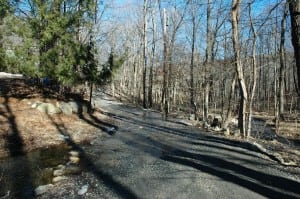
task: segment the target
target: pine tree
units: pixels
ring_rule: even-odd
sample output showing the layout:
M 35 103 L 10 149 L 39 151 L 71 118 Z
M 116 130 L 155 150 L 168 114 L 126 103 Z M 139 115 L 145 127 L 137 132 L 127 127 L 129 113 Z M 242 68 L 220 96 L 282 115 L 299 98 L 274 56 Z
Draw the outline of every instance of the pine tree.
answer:
M 83 69 L 88 62 L 89 58 L 88 51 L 89 42 L 79 39 L 80 34 L 80 30 L 89 30 L 92 22 L 93 9 L 94 1 L 89 0 L 87 1 L 70 1 L 54 0 L 52 1 L 33 1 L 31 13 L 32 17 L 29 20 L 33 33 L 33 37 L 36 41 L 38 45 L 39 57 L 39 71 L 43 77 L 44 76 L 59 80 L 62 84 L 72 84 L 80 80 L 80 75 Z
M 5 17 L 11 10 L 11 8 L 9 4 L 8 0 L 0 0 L 0 32 L 0 71 L 2 71 L 6 69 L 5 59 L 6 55 L 6 53 L 3 44 L 3 31 L 1 29 L 3 29 L 3 22 Z

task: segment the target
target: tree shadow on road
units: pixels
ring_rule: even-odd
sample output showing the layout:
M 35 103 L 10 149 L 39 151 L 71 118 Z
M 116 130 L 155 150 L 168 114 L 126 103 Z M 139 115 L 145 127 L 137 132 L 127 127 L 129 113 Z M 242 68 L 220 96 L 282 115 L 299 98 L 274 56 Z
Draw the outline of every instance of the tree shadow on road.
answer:
M 109 135 L 113 135 L 114 134 L 117 129 L 118 131 L 118 126 L 115 125 L 111 123 L 101 120 L 98 118 L 91 112 L 85 113 L 88 115 L 86 116 L 83 112 L 83 104 L 78 102 L 77 103 L 78 109 L 79 109 L 77 114 L 80 119 L 85 122 L 92 126 L 97 127 L 95 128 L 101 129 L 101 130 Z
M 207 152 L 191 152 L 181 148 L 176 147 L 167 143 L 161 139 L 157 140 L 138 134 L 135 135 L 133 140 L 124 137 L 125 143 L 153 156 L 158 157 L 162 160 L 173 163 L 193 168 L 205 173 L 207 173 L 222 179 L 225 181 L 230 182 L 243 187 L 268 198 L 300 198 L 300 183 L 291 179 L 286 178 L 265 173 L 247 167 L 233 162 L 232 161 L 215 156 L 216 154 L 209 155 Z
M 272 156 L 269 156 L 271 155 L 260 150 L 256 147 L 247 142 L 243 142 L 239 141 L 231 140 L 224 138 L 216 136 L 205 134 L 205 135 L 194 132 L 191 131 L 191 128 L 180 130 L 182 129 L 175 128 L 177 127 L 184 126 L 182 125 L 177 124 L 174 128 L 157 124 L 157 122 L 154 124 L 155 121 L 149 122 L 147 122 L 147 118 L 142 120 L 136 119 L 132 117 L 114 114 L 106 112 L 104 114 L 115 119 L 120 120 L 127 123 L 133 124 L 138 126 L 142 126 L 147 128 L 155 130 L 160 133 L 163 133 L 167 135 L 192 138 L 194 140 L 206 141 L 212 143 L 220 144 L 225 145 L 232 147 L 234 146 L 235 147 L 248 150 L 256 153 L 260 153 L 266 156 L 275 161 L 277 161 L 277 159 Z M 247 153 L 247 155 L 251 155 L 256 157 L 260 157 L 258 155 L 250 154 Z M 238 152 L 242 153 L 246 152 L 240 151 Z
M 136 147 L 139 150 L 156 157 L 159 153 L 162 160 L 194 168 L 198 170 L 218 177 L 226 181 L 233 183 L 270 198 L 300 198 L 300 183 L 291 179 L 264 173 L 233 162 L 216 156 L 214 154 L 210 155 L 204 151 L 189 152 L 192 151 L 173 146 L 163 139 L 159 139 L 159 141 L 152 139 L 151 136 L 145 136 L 136 132 L 134 140 L 131 140 L 124 137 L 125 141 L 125 144 Z M 168 127 L 161 125 L 153 124 L 153 120 L 150 124 L 144 120 L 141 120 L 127 116 L 108 113 L 105 113 L 109 116 L 122 121 L 126 124 L 128 123 L 152 129 L 158 134 L 165 134 L 166 137 L 171 136 L 187 137 L 192 139 L 207 143 L 206 147 L 211 148 L 218 144 L 233 146 L 259 153 L 261 152 L 249 144 L 231 140 L 219 137 L 207 135 L 202 135 L 175 128 Z M 232 151 L 236 153 L 241 153 L 238 151 Z M 243 154 L 249 156 L 252 154 Z M 231 151 L 228 147 L 228 152 Z M 223 150 L 222 146 L 220 149 Z
M 9 197 L 22 198 L 35 198 L 34 188 L 31 171 L 28 160 L 25 156 L 24 148 L 24 144 L 19 131 L 15 118 L 9 105 L 9 100 L 7 96 L 5 96 L 4 108 L 0 113 L 8 121 L 9 127 L 8 133 L 4 134 L 5 144 L 6 148 L 9 152 L 10 157 L 23 156 L 22 168 L 15 168 L 15 165 L 11 165 L 8 169 L 10 170 L 5 172 L 9 179 L 6 183 L 7 186 L 9 183 L 10 192 Z
M 83 149 L 79 145 L 74 142 L 68 133 L 67 130 L 63 124 L 58 124 L 57 121 L 56 123 L 50 115 L 49 118 L 57 129 L 59 133 L 65 137 L 67 137 L 67 139 L 65 139 L 66 144 L 70 146 L 74 150 L 78 151 L 80 154 L 80 160 L 81 166 L 89 172 L 90 172 L 99 180 L 106 186 L 115 193 L 122 198 L 138 199 L 136 198 L 138 198 L 134 192 L 124 185 L 115 180 L 110 174 L 106 173 L 95 165 L 95 164 L 87 155 Z

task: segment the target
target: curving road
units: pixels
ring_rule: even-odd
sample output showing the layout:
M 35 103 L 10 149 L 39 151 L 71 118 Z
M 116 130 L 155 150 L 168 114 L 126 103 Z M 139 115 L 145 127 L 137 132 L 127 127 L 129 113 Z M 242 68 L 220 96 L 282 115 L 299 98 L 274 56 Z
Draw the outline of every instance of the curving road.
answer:
M 88 167 L 99 180 L 100 184 L 97 188 L 102 198 L 170 198 L 174 199 L 212 198 L 300 198 L 299 168 L 284 168 L 264 155 L 259 153 L 247 144 L 212 135 L 193 127 L 183 125 L 175 120 L 167 121 L 162 121 L 159 112 L 147 111 L 119 103 L 103 95 L 95 98 L 95 105 L 105 110 L 105 114 L 112 120 L 106 124 L 108 136 L 104 140 L 99 138 L 90 146 L 84 148 L 84 156 L 88 163 Z

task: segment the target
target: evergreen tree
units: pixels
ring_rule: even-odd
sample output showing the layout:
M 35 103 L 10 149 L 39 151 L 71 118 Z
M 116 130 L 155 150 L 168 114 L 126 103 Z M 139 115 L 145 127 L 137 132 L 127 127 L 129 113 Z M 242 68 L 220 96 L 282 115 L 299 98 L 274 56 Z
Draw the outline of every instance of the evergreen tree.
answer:
M 6 53 L 3 44 L 3 33 L 2 28 L 3 30 L 3 24 L 5 16 L 11 11 L 11 6 L 10 8 L 9 1 L 7 0 L 0 0 L 0 71 L 2 71 L 6 69 L 5 61 Z
M 113 76 L 116 72 L 123 64 L 126 60 L 126 55 L 120 56 L 119 57 L 115 55 L 113 51 L 112 50 L 107 61 L 102 67 L 102 69 L 99 76 L 98 83 L 102 85 L 105 84 L 110 83 L 112 80 Z
M 38 1 L 36 0 L 31 2 L 31 13 L 32 17 L 29 20 L 31 28 L 33 32 L 33 36 L 37 43 L 39 53 L 39 70 L 41 75 L 56 79 L 65 84 L 72 84 L 80 79 L 80 75 L 82 72 L 82 68 L 88 63 L 88 45 L 86 41 L 80 39 L 80 35 L 84 30 L 89 30 L 92 22 L 93 9 L 92 8 L 94 1 L 89 0 L 85 1 L 80 0 L 78 1 L 64 1 L 60 0 L 46 1 Z

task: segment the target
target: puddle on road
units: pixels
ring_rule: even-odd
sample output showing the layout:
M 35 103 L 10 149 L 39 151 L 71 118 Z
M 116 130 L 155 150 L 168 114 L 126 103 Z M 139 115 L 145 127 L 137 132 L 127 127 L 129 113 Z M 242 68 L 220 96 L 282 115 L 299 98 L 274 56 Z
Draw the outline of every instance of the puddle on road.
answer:
M 0 198 L 10 192 L 9 198 L 32 198 L 33 191 L 37 186 L 51 183 L 53 176 L 53 168 L 60 164 L 65 164 L 68 160 L 68 152 L 71 148 L 66 145 L 60 145 L 60 146 L 44 149 L 37 150 L 26 154 L 25 156 L 14 157 L 12 158 L 0 159 Z

